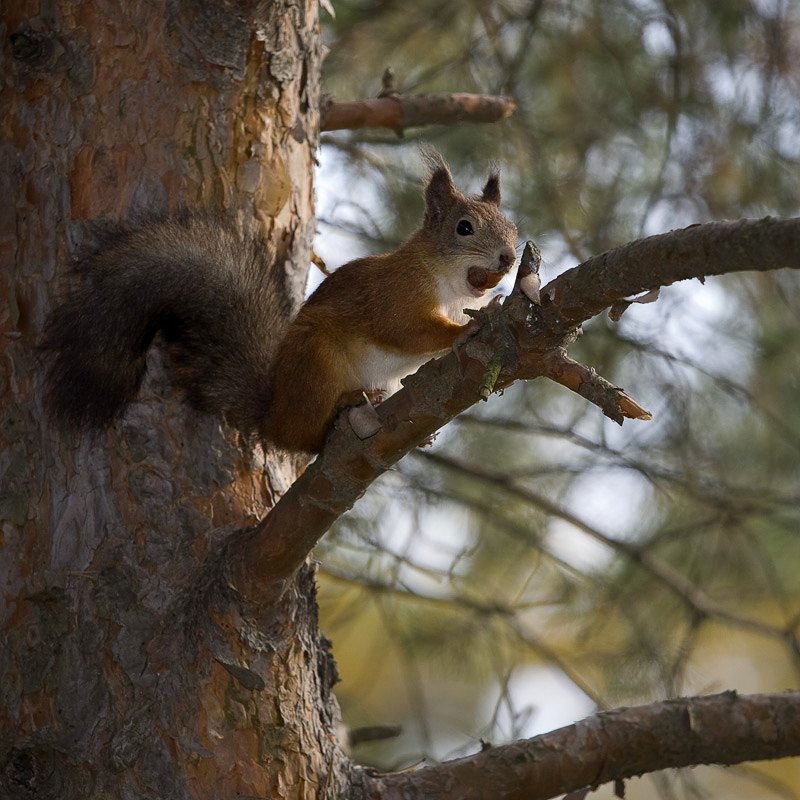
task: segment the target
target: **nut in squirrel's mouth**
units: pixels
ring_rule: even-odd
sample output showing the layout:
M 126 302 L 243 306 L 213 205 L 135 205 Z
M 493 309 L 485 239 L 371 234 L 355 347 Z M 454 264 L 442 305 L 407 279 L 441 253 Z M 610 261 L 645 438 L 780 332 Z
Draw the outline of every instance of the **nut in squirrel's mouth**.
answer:
M 495 271 L 489 270 L 484 267 L 474 266 L 469 268 L 467 276 L 467 281 L 471 294 L 476 297 L 481 297 L 486 291 L 495 287 L 506 274 L 506 270 Z

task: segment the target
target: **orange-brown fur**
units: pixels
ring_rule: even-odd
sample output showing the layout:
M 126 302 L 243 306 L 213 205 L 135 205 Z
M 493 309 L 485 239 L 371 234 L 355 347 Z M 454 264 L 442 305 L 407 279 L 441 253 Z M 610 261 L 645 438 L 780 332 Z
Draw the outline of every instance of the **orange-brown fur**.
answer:
M 496 201 L 464 197 L 453 188 L 447 171 L 437 174 L 442 184 L 438 196 L 431 188 L 438 177 L 435 171 L 428 186 L 428 207 L 424 226 L 394 252 L 362 258 L 342 266 L 326 279 L 301 309 L 279 347 L 270 382 L 275 389 L 264 420 L 263 435 L 276 444 L 290 450 L 318 451 L 343 401 L 358 390 L 392 390 L 390 386 L 361 386 L 352 366 L 363 358 L 366 346 L 390 354 L 420 356 L 418 364 L 454 346 L 470 327 L 469 323 L 455 321 L 444 314 L 437 281 L 444 266 L 450 267 L 452 261 L 443 250 L 442 224 L 468 213 L 486 216 L 498 228 L 489 232 L 490 245 L 510 249 L 513 226 L 499 214 L 499 189 Z M 495 266 L 486 284 L 494 287 L 505 270 Z M 446 212 L 444 221 L 436 218 L 436 201 Z M 466 292 L 468 270 L 463 269 Z
M 301 309 L 280 345 L 273 367 L 271 385 L 281 389 L 274 393 L 264 421 L 264 434 L 269 440 L 286 449 L 316 452 L 320 447 L 344 396 L 362 387 L 354 385 L 344 362 L 347 356 L 357 357 L 358 342 L 375 342 L 399 353 L 416 354 L 433 354 L 451 347 L 464 327 L 436 313 L 436 293 L 427 268 L 419 257 L 417 242 L 395 252 L 355 260 L 341 267 L 328 277 Z

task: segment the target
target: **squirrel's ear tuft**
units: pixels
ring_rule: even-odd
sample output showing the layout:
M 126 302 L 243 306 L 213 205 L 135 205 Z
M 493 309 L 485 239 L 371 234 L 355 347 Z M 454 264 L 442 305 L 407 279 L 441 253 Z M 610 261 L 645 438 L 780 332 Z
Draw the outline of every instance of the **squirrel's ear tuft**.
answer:
M 458 196 L 458 192 L 453 182 L 449 168 L 440 153 L 432 147 L 422 149 L 422 155 L 429 168 L 429 175 L 425 190 L 426 209 L 425 216 L 426 224 L 439 225 L 446 214 L 449 207 Z
M 457 196 L 457 191 L 454 185 L 449 171 L 445 166 L 434 171 L 431 175 L 425 190 L 426 208 L 426 217 L 435 220 L 441 220 L 445 215 L 447 210 Z
M 500 181 L 498 172 L 494 169 L 492 169 L 489 174 L 488 180 L 484 187 L 481 199 L 486 202 L 488 202 L 499 206 L 501 201 L 500 186 Z

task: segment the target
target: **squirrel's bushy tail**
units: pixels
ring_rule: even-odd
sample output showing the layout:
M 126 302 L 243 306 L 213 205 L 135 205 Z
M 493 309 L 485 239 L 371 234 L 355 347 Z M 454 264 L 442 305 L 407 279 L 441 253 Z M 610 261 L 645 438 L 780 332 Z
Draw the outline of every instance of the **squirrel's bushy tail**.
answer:
M 289 307 L 282 285 L 283 277 L 262 239 L 241 235 L 230 221 L 188 215 L 147 222 L 140 226 L 97 230 L 93 250 L 78 260 L 79 283 L 64 303 L 50 314 L 42 344 L 46 362 L 46 404 L 51 414 L 66 427 L 79 428 L 105 425 L 135 397 L 145 373 L 147 350 L 158 332 L 169 345 L 176 381 L 187 393 L 187 399 L 197 407 L 223 417 L 244 431 L 255 432 L 263 420 L 269 392 L 269 373 L 275 347 L 288 320 Z

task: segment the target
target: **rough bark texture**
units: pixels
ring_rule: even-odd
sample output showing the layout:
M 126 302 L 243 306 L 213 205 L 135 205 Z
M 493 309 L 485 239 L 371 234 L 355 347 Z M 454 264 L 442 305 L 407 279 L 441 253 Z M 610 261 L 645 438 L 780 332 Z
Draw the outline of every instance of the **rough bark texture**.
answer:
M 152 353 L 149 383 L 122 420 L 107 431 L 84 437 L 62 436 L 43 419 L 36 347 L 46 314 L 68 285 L 68 264 L 90 221 L 187 206 L 228 211 L 246 225 L 258 225 L 285 260 L 284 288 L 296 304 L 301 296 L 313 230 L 311 182 L 321 56 L 316 0 L 200 3 L 183 0 L 27 3 L 9 0 L 2 21 L 0 185 L 0 523 L 0 799 L 335 797 L 343 764 L 334 737 L 337 709 L 329 690 L 336 672 L 318 628 L 310 569 L 298 571 L 277 607 L 251 609 L 217 580 L 214 560 L 231 528 L 261 519 L 295 475 L 295 463 L 261 452 L 244 457 L 232 432 L 182 404 L 165 379 L 158 350 Z

